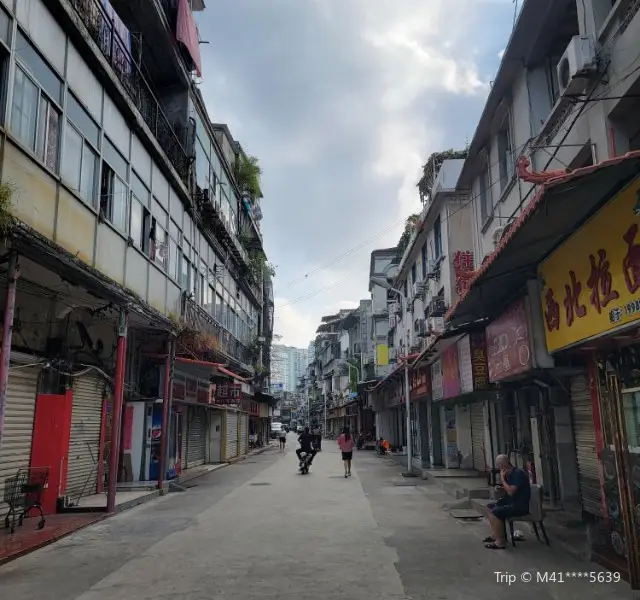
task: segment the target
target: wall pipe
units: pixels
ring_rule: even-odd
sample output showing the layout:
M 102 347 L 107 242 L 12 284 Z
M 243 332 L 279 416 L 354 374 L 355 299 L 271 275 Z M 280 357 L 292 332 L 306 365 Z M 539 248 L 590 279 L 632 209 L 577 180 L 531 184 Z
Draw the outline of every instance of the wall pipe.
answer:
M 158 489 L 162 491 L 169 461 L 168 455 L 170 446 L 168 440 L 171 430 L 171 426 L 170 419 L 171 415 L 172 385 L 175 354 L 175 342 L 172 337 L 167 342 L 167 354 L 164 365 L 164 376 L 162 416 L 161 442 L 160 465 L 158 477 Z

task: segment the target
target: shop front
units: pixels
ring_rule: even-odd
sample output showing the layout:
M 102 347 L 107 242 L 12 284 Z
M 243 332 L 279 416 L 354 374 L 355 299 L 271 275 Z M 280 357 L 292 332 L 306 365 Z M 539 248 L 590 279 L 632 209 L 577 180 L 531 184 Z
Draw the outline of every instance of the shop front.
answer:
M 411 420 L 412 446 L 412 455 L 420 467 L 430 467 L 430 440 L 428 412 L 431 389 L 431 372 L 429 367 L 423 366 L 414 369 L 411 373 L 410 380 Z
M 601 563 L 626 574 L 634 589 L 640 588 L 640 237 L 640 179 L 636 179 L 602 208 L 540 265 L 539 272 L 543 285 L 540 296 L 540 304 L 545 316 L 547 348 L 552 354 L 581 354 L 587 365 L 586 373 L 573 379 L 571 390 L 583 511 L 591 517 L 596 526 L 592 540 L 594 553 Z

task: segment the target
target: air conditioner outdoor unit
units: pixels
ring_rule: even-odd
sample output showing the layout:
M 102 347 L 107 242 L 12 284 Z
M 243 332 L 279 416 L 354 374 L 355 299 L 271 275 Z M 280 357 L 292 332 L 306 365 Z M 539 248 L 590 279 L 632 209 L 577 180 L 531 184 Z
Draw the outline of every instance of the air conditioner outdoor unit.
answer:
M 427 266 L 427 271 L 426 278 L 427 280 L 432 279 L 439 279 L 439 264 L 437 261 L 429 260 Z
M 425 336 L 427 332 L 426 321 L 425 319 L 417 319 L 414 323 L 414 331 L 416 332 L 417 336 L 421 336 L 419 337 Z
M 583 92 L 587 83 L 586 78 L 597 69 L 597 60 L 594 42 L 590 36 L 574 36 L 571 40 L 557 66 L 557 73 L 560 96 L 570 96 L 579 94 Z
M 392 329 L 396 326 L 396 316 L 395 314 L 391 314 L 390 316 L 389 314 L 389 321 L 388 319 L 389 328 Z

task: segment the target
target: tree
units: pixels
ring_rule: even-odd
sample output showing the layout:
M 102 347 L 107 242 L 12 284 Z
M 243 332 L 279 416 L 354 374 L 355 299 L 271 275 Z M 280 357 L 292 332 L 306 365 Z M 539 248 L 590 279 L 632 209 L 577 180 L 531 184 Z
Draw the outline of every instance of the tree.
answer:
M 400 253 L 404 252 L 408 245 L 412 235 L 417 225 L 421 213 L 416 213 L 409 215 L 405 222 L 405 227 L 397 245 L 397 247 Z
M 466 159 L 468 153 L 468 149 L 460 150 L 449 149 L 441 152 L 436 152 L 432 153 L 423 167 L 423 173 L 421 178 L 417 184 L 417 186 L 422 204 L 430 202 L 432 189 L 440 169 L 444 160 L 453 159 Z

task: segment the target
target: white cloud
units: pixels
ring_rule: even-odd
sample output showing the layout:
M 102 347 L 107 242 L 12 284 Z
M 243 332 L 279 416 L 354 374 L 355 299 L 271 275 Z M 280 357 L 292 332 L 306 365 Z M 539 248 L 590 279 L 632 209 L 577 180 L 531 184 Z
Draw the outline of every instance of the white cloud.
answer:
M 502 50 L 498 52 L 498 55 L 497 55 L 500 60 L 502 60 L 503 57 L 506 50 L 506 48 L 503 48 Z
M 314 339 L 318 323 L 314 316 L 310 315 L 305 309 L 303 304 L 289 305 L 287 299 L 283 298 L 278 298 L 275 303 L 276 322 L 274 334 L 281 336 L 279 343 L 302 348 L 306 348 L 311 340 Z

